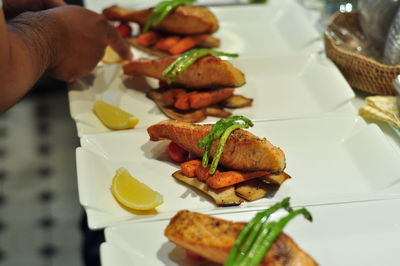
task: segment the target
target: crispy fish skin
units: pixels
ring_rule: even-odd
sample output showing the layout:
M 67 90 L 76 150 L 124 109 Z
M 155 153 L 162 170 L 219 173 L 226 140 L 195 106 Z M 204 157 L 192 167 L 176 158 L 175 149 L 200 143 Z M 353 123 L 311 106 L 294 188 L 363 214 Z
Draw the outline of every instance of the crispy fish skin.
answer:
M 176 77 L 172 86 L 183 87 L 190 89 L 206 89 L 226 87 L 239 87 L 245 84 L 245 77 L 243 73 L 229 62 L 213 56 L 207 56 L 198 60 L 193 64 L 188 67 L 185 71 L 176 76 Z M 162 73 L 177 57 L 170 57 L 155 60 L 147 59 L 142 59 L 129 61 L 123 65 L 123 70 L 126 75 L 135 76 L 147 76 L 162 80 L 166 80 L 162 75 Z
M 285 155 L 281 149 L 271 144 L 268 140 L 259 138 L 247 131 L 238 129 L 229 136 L 220 159 L 220 164 L 228 168 L 244 171 L 257 170 L 265 170 L 274 173 L 278 173 L 283 171 L 285 167 Z M 204 149 L 198 147 L 198 143 L 210 132 L 212 125 L 197 125 L 186 122 L 174 120 L 166 120 L 151 126 L 147 129 L 151 141 L 156 141 L 168 139 L 176 143 L 186 150 L 200 157 L 203 153 Z M 216 142 L 214 142 L 211 152 L 211 157 L 215 153 L 216 147 Z
M 167 238 L 179 246 L 192 251 L 214 262 L 222 264 L 224 263 L 229 253 L 245 223 L 232 222 L 202 214 L 184 210 L 177 213 L 171 220 L 164 233 Z M 309 255 L 299 248 L 297 244 L 285 233 L 281 233 L 265 256 L 264 259 L 260 265 L 287 266 L 294 266 L 305 265 L 309 266 L 318 264 Z
M 176 34 L 183 34 L 187 35 L 209 33 L 213 33 L 217 31 L 219 27 L 218 20 L 208 8 L 196 6 L 184 6 L 186 5 L 178 7 L 173 11 L 157 25 L 153 26 L 153 28 L 163 31 Z M 103 10 L 103 15 L 110 20 L 122 20 L 135 22 L 144 25 L 149 17 L 153 9 L 152 8 L 141 10 L 133 10 L 114 5 Z

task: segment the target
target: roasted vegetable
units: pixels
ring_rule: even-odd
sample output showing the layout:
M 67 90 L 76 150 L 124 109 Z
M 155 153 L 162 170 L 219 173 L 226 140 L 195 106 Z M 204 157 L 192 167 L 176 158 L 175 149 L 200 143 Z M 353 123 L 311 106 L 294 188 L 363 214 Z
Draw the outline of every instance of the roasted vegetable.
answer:
M 234 186 L 227 187 L 222 189 L 212 189 L 205 184 L 204 182 L 200 181 L 196 178 L 191 178 L 183 175 L 181 171 L 176 171 L 172 176 L 183 182 L 196 188 L 210 196 L 215 202 L 216 206 L 231 206 L 240 205 L 244 200 L 236 195 Z
M 221 106 L 228 108 L 240 108 L 247 107 L 252 105 L 253 99 L 245 97 L 241 95 L 232 95 L 232 96 L 221 102 Z
M 206 110 L 204 109 L 205 108 L 201 109 L 186 111 L 180 111 L 175 108 L 170 106 L 164 102 L 162 93 L 161 93 L 156 90 L 152 90 L 147 93 L 147 96 L 153 100 L 164 114 L 169 117 L 169 118 L 187 122 L 199 122 L 204 120 L 207 116 Z
M 254 201 L 262 198 L 268 195 L 269 191 L 267 185 L 259 180 L 260 179 L 253 179 L 237 184 L 236 184 L 235 188 L 236 194 L 247 201 Z

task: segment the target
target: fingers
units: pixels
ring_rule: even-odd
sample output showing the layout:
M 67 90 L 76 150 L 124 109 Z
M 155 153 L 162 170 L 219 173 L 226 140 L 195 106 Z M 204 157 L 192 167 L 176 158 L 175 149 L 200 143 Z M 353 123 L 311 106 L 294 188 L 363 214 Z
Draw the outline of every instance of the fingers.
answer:
M 132 59 L 133 55 L 132 54 L 128 43 L 120 36 L 112 25 L 108 24 L 107 29 L 107 42 L 123 59 L 128 60 Z

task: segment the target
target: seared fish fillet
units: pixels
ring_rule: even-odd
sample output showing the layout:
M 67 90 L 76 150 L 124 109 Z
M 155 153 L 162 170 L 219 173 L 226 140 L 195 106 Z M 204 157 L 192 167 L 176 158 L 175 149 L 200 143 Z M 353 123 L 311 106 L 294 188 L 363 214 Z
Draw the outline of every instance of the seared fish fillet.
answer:
M 174 81 L 174 85 L 182 86 L 186 88 L 197 89 L 223 87 L 241 87 L 245 82 L 244 74 L 230 63 L 229 62 L 213 56 L 207 56 L 198 60 L 185 71 L 177 76 Z M 124 73 L 128 75 L 135 76 L 139 75 L 152 77 L 161 80 L 165 80 L 161 73 L 177 58 L 175 57 L 154 60 L 146 59 L 133 60 L 126 63 L 123 66 Z
M 153 27 L 153 28 L 167 32 L 177 34 L 183 34 L 187 35 L 208 33 L 212 33 L 218 30 L 218 20 L 208 8 L 196 6 L 179 6 L 158 24 Z M 149 17 L 153 9 L 151 8 L 143 10 L 134 10 L 123 8 L 115 5 L 103 10 L 103 15 L 110 20 L 122 20 L 135 22 L 144 25 Z
M 223 264 L 227 258 L 228 254 L 240 232 L 243 228 L 245 224 L 232 222 L 185 210 L 177 213 L 171 220 L 165 231 L 165 236 L 177 245 L 194 252 L 214 262 Z M 281 233 L 265 256 L 261 265 L 285 266 L 318 265 L 309 255 L 299 248 L 297 244 L 285 233 Z
M 219 163 L 228 168 L 244 171 L 249 170 L 264 170 L 275 173 L 283 172 L 285 165 L 285 155 L 281 149 L 272 145 L 267 139 L 261 139 L 247 131 L 239 129 L 233 132 L 229 137 L 226 143 Z M 198 147 L 198 143 L 210 132 L 212 125 L 197 125 L 186 122 L 174 120 L 166 120 L 151 126 L 147 129 L 151 141 L 157 141 L 167 139 L 176 143 L 186 150 L 201 157 L 205 149 Z M 211 156 L 215 155 L 216 143 L 214 142 L 211 152 Z

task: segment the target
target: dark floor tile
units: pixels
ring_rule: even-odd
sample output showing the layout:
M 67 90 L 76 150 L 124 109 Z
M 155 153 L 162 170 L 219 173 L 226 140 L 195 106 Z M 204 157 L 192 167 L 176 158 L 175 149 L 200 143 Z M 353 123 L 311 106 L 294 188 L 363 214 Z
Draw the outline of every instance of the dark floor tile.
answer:
M 55 219 L 51 217 L 44 217 L 39 220 L 39 226 L 44 229 L 50 229 L 54 227 L 55 223 Z
M 43 178 L 47 178 L 45 179 L 52 177 L 53 172 L 52 168 L 51 168 L 47 166 L 42 166 L 44 167 L 40 167 L 38 170 L 39 177 Z
M 0 138 L 4 138 L 7 137 L 7 128 L 3 127 L 1 127 L 0 130 Z
M 38 135 L 43 137 L 49 135 L 50 130 L 50 126 L 49 123 L 42 121 L 43 122 L 38 122 L 36 126 L 36 128 Z
M 42 143 L 38 145 L 38 153 L 43 156 L 46 156 L 50 154 L 51 152 L 51 145 L 47 143 Z
M 57 255 L 58 250 L 56 246 L 50 243 L 48 244 L 46 244 L 40 248 L 40 252 L 39 250 L 40 255 L 46 258 L 48 258 L 53 257 Z
M 7 229 L 7 225 L 5 221 L 1 220 L 0 221 L 0 233 Z
M 5 251 L 0 249 L 0 263 L 3 263 L 6 259 L 6 252 Z
M 6 170 L 2 169 L 1 171 L 0 169 L 0 182 L 1 182 L 5 181 L 8 177 L 8 172 Z
M 50 191 L 44 191 L 39 194 L 39 201 L 43 203 L 51 202 L 54 198 L 54 194 L 53 192 L 49 190 Z
M 35 108 L 35 113 L 36 117 L 40 120 L 43 119 L 47 119 L 49 117 L 50 113 L 50 107 L 46 104 L 43 103 L 39 103 Z
M 7 202 L 7 198 L 4 194 L 0 194 L 0 207 L 6 204 Z
M 0 159 L 5 159 L 8 154 L 8 152 L 6 148 L 4 147 L 0 147 Z

